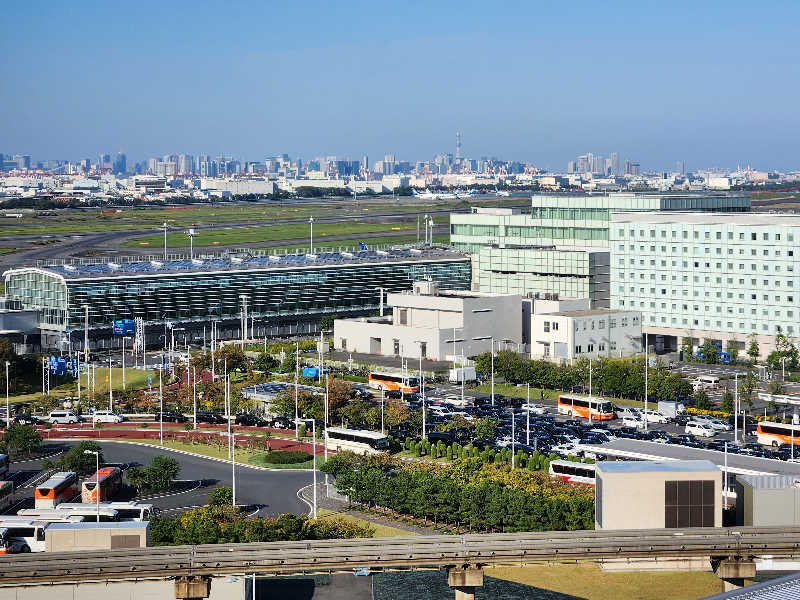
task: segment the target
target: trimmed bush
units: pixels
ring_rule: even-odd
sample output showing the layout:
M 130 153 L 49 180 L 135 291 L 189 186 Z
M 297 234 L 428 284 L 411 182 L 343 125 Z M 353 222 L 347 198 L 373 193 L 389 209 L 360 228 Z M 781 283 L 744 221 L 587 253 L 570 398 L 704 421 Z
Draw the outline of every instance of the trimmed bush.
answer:
M 313 458 L 311 454 L 303 451 L 272 451 L 264 454 L 264 461 L 271 464 L 295 464 L 307 462 Z

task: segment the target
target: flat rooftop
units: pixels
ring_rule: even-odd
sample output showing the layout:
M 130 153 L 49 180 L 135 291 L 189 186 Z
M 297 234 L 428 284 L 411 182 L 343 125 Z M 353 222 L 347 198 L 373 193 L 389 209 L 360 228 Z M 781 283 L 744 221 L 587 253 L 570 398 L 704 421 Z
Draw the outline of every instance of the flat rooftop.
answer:
M 793 227 L 800 227 L 800 215 L 782 213 L 740 212 L 736 213 L 676 211 L 672 212 L 658 211 L 618 211 L 611 214 L 612 223 L 619 223 L 684 224 L 715 225 Z
M 307 254 L 257 255 L 221 255 L 197 259 L 182 258 L 174 260 L 144 260 L 120 262 L 108 261 L 76 261 L 63 264 L 39 264 L 36 268 L 68 279 L 105 278 L 174 274 L 238 271 L 338 266 L 390 262 L 422 262 L 434 260 L 468 260 L 467 256 L 455 250 L 436 248 L 414 249 L 408 247 L 383 251 L 375 251 L 367 250 L 346 252 Z
M 679 472 L 701 472 L 718 471 L 719 469 L 715 464 L 708 460 L 680 460 L 676 461 L 601 461 L 596 464 L 596 470 L 606 473 L 645 473 L 660 472 L 664 473 Z
M 588 309 L 590 310 L 567 311 L 555 312 L 549 313 L 551 312 L 535 313 L 538 315 L 557 316 L 578 317 L 600 316 L 626 312 L 636 312 L 636 311 L 621 309 Z

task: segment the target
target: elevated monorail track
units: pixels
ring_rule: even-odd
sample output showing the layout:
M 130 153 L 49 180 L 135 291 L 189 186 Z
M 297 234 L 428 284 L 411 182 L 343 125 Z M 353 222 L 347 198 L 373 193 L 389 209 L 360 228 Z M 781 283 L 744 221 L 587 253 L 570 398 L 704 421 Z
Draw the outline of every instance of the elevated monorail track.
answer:
M 707 558 L 711 560 L 750 559 L 761 557 L 800 558 L 800 528 L 712 528 L 608 531 L 587 531 L 380 538 L 161 547 L 91 551 L 10 555 L 0 558 L 0 587 L 194 577 L 206 577 L 237 573 L 279 576 L 319 573 L 351 572 L 355 569 L 381 571 L 472 566 L 483 567 L 561 562 L 602 561 L 625 559 Z

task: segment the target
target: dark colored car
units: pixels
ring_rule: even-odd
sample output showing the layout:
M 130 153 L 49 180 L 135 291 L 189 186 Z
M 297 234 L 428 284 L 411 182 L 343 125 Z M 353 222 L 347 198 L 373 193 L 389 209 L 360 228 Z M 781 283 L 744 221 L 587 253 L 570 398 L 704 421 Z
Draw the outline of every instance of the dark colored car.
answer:
M 455 435 L 451 432 L 427 432 L 427 438 L 430 443 L 435 444 L 439 441 L 442 441 L 446 445 L 450 445 L 456 441 Z
M 224 417 L 216 413 L 209 411 L 197 411 L 197 423 L 214 424 L 222 424 L 227 422 Z
M 404 396 L 402 392 L 398 390 L 389 390 L 384 393 L 384 398 L 391 399 L 400 399 Z
M 160 422 L 167 422 L 184 423 L 188 421 L 188 418 L 184 415 L 178 412 L 171 410 L 162 411 L 156 411 L 154 418 L 155 421 Z
M 673 422 L 677 425 L 681 427 L 685 427 L 685 425 L 693 418 L 689 415 L 685 415 L 677 415 L 673 418 Z
M 235 418 L 235 424 L 243 426 L 255 426 L 262 427 L 267 426 L 267 421 L 261 417 L 257 415 L 250 413 L 238 413 Z
M 14 423 L 18 424 L 27 425 L 34 425 L 41 424 L 44 422 L 37 417 L 25 413 L 21 413 L 16 415 L 13 419 Z
M 292 429 L 295 427 L 294 423 L 291 419 L 282 416 L 278 416 L 273 419 L 269 425 L 275 428 L 286 429 Z

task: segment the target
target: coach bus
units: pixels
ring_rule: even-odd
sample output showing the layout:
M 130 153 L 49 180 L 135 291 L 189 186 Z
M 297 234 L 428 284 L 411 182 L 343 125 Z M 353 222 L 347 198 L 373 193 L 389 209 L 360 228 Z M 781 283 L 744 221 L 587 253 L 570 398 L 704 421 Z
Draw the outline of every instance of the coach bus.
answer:
M 3 539 L 5 553 L 45 552 L 45 532 L 50 522 L 42 521 L 20 517 L 0 516 L 0 534 Z
M 614 413 L 612 403 L 601 398 L 593 398 L 564 394 L 558 396 L 557 410 L 559 414 L 565 414 L 574 417 L 580 417 L 600 421 L 614 419 Z
M 389 441 L 388 436 L 379 432 L 341 428 L 337 427 L 328 427 L 326 430 L 326 443 L 329 450 L 334 450 L 338 451 L 349 450 L 359 454 L 375 454 L 389 450 Z
M 98 503 L 98 493 L 100 502 L 107 501 L 119 492 L 122 484 L 122 473 L 120 468 L 116 467 L 102 467 L 93 475 L 83 482 L 81 490 L 81 500 L 85 503 Z
M 400 391 L 404 393 L 416 393 L 420 391 L 419 378 L 406 376 L 401 373 L 385 372 L 369 372 L 369 386 L 374 389 L 382 389 L 386 391 Z
M 594 464 L 579 463 L 565 460 L 552 460 L 549 466 L 549 475 L 554 478 L 557 478 L 569 483 L 594 485 L 596 474 Z
M 5 477 L 9 473 L 10 461 L 8 455 L 4 454 L 0 454 L 0 477 Z
M 101 506 L 99 507 L 84 503 L 80 505 L 84 508 L 69 511 L 59 510 L 61 505 L 51 509 L 38 509 L 34 508 L 22 509 L 17 512 L 17 516 L 23 517 L 36 520 L 61 522 L 66 521 L 75 521 L 96 522 L 99 514 L 99 522 L 115 522 L 119 521 L 118 515 L 117 511 Z
M 79 492 L 79 486 L 77 474 L 74 472 L 60 472 L 54 474 L 46 481 L 35 488 L 34 498 L 35 500 L 34 504 L 35 508 L 53 508 L 57 505 L 63 502 L 69 502 L 75 498 Z
M 782 444 L 800 444 L 800 425 L 785 424 L 767 421 L 758 422 L 756 433 L 758 443 L 769 446 L 777 447 Z
M 4 511 L 14 503 L 14 483 L 11 481 L 0 481 L 0 511 Z
M 105 502 L 100 501 L 100 506 L 101 510 L 109 510 L 117 512 L 117 520 L 122 521 L 149 521 L 154 512 L 153 504 L 135 502 L 137 501 Z M 91 517 L 92 506 L 84 503 L 62 503 L 57 506 L 55 510 L 69 513 L 74 511 L 78 514 L 84 514 L 83 511 L 88 510 Z

